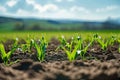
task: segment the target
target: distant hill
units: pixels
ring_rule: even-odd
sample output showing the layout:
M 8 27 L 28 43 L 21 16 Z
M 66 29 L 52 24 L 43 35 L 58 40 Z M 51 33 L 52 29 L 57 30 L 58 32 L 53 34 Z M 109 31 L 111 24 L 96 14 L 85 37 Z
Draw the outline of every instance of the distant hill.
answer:
M 22 21 L 22 19 L 13 18 L 7 17 L 0 17 L 0 23 L 4 23 L 17 21 Z
M 1 16 L 0 19 L 0 30 L 10 30 L 8 31 L 13 30 L 81 30 L 85 29 L 83 30 L 96 29 L 94 30 L 99 29 L 120 29 L 120 19 L 113 19 L 112 21 L 112 19 L 101 22 L 99 21 L 93 21 L 77 20 L 64 20 L 66 19 L 60 20 L 55 20 L 45 19 L 29 18 L 19 18 L 5 17 Z

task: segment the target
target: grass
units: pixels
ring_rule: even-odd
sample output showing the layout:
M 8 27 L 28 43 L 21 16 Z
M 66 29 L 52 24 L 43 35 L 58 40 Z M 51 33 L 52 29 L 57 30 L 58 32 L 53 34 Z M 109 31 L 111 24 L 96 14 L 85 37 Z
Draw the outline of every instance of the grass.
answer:
M 56 37 L 57 38 L 63 35 L 66 37 L 64 38 L 70 38 L 74 36 L 75 37 L 80 36 L 84 39 L 88 38 L 86 37 L 91 37 L 94 35 L 92 34 L 98 33 L 101 37 L 106 38 L 110 37 L 112 35 L 116 35 L 117 38 L 120 38 L 120 31 L 118 30 L 112 30 L 114 31 L 110 30 L 111 31 L 24 31 L 20 32 L 16 31 L 12 32 L 14 31 L 8 32 L 1 31 L 0 34 L 0 40 L 6 41 L 4 40 L 9 39 L 15 39 L 16 37 L 20 38 L 27 39 L 28 35 L 29 37 L 29 34 L 32 39 L 37 38 L 37 39 L 41 37 L 41 36 L 45 36 L 47 40 L 49 40 L 53 37 Z
M 16 22 L 12 23 L 14 22 L 10 22 L 6 23 L 1 23 L 0 26 L 0 31 L 10 31 L 14 29 L 15 23 Z M 10 27 L 9 28 L 9 26 L 10 26 Z

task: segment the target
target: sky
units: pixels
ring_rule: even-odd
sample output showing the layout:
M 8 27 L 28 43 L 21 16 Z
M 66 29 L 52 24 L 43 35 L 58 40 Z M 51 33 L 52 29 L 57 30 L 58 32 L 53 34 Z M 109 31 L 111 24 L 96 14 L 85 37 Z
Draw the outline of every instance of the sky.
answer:
M 34 18 L 51 19 L 66 19 L 83 20 L 104 20 L 110 17 L 113 18 L 120 18 L 120 0 L 0 0 L 0 16 L 20 17 L 30 18 Z

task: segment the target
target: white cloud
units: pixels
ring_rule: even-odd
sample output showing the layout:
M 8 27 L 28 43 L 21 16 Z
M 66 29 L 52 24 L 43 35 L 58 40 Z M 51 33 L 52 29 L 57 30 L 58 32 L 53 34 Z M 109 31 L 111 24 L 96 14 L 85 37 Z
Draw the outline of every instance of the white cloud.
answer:
M 48 10 L 53 10 L 54 11 L 58 10 L 58 6 L 57 6 L 53 4 L 48 4 L 42 7 L 47 11 Z
M 30 2 L 30 5 L 33 5 L 35 11 L 36 10 L 38 11 L 31 12 L 21 9 L 18 10 L 17 13 L 18 16 L 23 16 L 27 17 L 32 16 L 41 18 L 45 18 L 60 19 L 74 19 L 77 18 L 75 19 L 81 18 L 82 19 L 86 19 L 89 17 L 84 15 L 90 12 L 85 8 L 83 7 L 74 6 L 68 9 L 59 8 L 59 7 L 53 4 L 49 4 L 43 5 L 33 2 Z
M 28 4 L 35 5 L 35 0 L 26 0 L 27 5 Z
M 5 7 L 1 6 L 0 7 L 0 11 L 2 12 L 6 12 L 7 10 Z
M 57 2 L 62 2 L 62 0 L 54 0 Z
M 60 2 L 64 1 L 71 2 L 76 1 L 74 0 L 55 0 L 56 2 Z
M 35 0 L 26 0 L 26 3 L 33 6 L 34 10 L 36 10 L 41 13 L 49 11 L 54 11 L 58 10 L 58 6 L 54 4 L 48 4 L 42 5 L 35 2 Z
M 118 6 L 113 6 L 115 5 L 111 6 L 108 6 L 104 8 L 98 8 L 97 7 L 96 12 L 106 12 L 114 10 L 118 8 Z
M 68 2 L 72 2 L 76 0 L 67 0 Z
M 41 18 L 45 18 L 49 19 L 47 18 L 54 19 L 60 19 L 64 18 L 62 19 L 67 18 L 74 18 L 74 14 L 73 16 L 72 13 L 69 13 L 68 10 L 65 9 L 57 10 L 56 11 L 52 13 L 48 12 L 40 13 L 42 12 L 32 12 L 21 9 L 18 9 L 17 13 L 16 11 L 16 16 L 21 17 L 19 16 L 24 17 L 34 17 Z
M 16 13 L 16 14 L 21 15 L 29 15 L 31 13 L 27 11 L 22 9 L 18 9 Z
M 102 17 L 97 15 L 93 13 L 88 14 L 78 13 L 70 12 L 70 10 L 66 9 L 61 9 L 56 11 L 52 13 L 48 12 L 40 13 L 42 12 L 35 12 L 29 11 L 22 9 L 18 9 L 18 10 L 15 14 L 11 14 L 11 15 L 19 17 L 35 17 L 39 18 L 54 19 L 76 19 L 91 20 L 100 20 L 108 18 L 106 17 L 108 16 L 104 16 Z
M 68 19 L 75 18 L 73 17 L 75 16 L 70 13 L 68 13 L 68 10 L 64 9 L 60 9 L 62 10 L 59 10 L 55 12 L 51 13 L 47 12 L 43 13 L 38 13 L 35 15 L 34 16 L 36 17 L 50 19 Z
M 52 14 L 52 17 L 57 18 L 70 18 L 74 16 L 71 12 L 70 14 L 69 11 L 65 9 L 60 9 L 62 10 L 59 10 Z
M 47 4 L 43 6 L 39 5 L 41 4 L 36 4 L 35 6 L 34 4 L 34 9 L 39 10 L 37 11 L 41 12 L 54 11 L 58 10 L 58 7 L 56 5 L 52 4 Z
M 95 13 L 98 12 L 103 12 L 110 11 L 118 9 L 119 6 L 107 6 L 103 8 L 99 8 L 93 11 L 91 11 L 91 9 L 81 6 L 74 5 L 70 7 L 64 8 L 63 9 L 60 5 L 59 7 L 57 4 L 48 3 L 50 4 L 44 4 L 44 5 L 40 3 L 38 3 L 34 0 L 24 0 L 26 1 L 26 5 L 29 5 L 33 7 L 33 9 L 29 10 L 24 10 L 26 9 L 19 8 L 16 13 L 9 12 L 8 14 L 15 16 L 22 17 L 32 17 L 43 18 L 58 19 L 79 19 L 94 20 L 100 20 L 104 18 L 108 18 L 106 17 L 114 15 L 112 14 L 114 13 L 107 12 L 109 13 Z M 7 13 L 5 12 L 7 11 L 5 7 L 1 6 L 0 7 L 0 11 Z M 60 2 L 62 1 L 66 1 L 64 0 L 57 0 L 56 1 Z M 74 0 L 65 0 L 70 2 L 72 1 L 76 1 Z M 15 5 L 15 3 L 11 5 L 11 7 Z M 9 0 L 12 1 L 17 1 L 15 0 Z M 112 16 L 114 17 L 116 15 Z
M 70 8 L 70 11 L 73 12 L 78 12 L 76 13 L 80 12 L 85 13 L 90 13 L 90 11 L 84 7 L 74 6 Z
M 16 5 L 18 1 L 16 0 L 8 0 L 10 1 L 6 2 L 7 6 L 12 7 Z

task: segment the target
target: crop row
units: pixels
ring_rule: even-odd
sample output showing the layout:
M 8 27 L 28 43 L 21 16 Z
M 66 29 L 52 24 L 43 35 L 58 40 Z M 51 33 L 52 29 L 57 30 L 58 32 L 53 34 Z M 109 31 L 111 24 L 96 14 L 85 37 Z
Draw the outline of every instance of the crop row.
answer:
M 79 56 L 80 56 L 82 60 L 86 59 L 85 53 L 86 54 L 87 52 L 89 47 L 93 45 L 94 45 L 95 41 L 96 42 L 100 45 L 102 50 L 106 51 L 106 50 L 108 46 L 112 46 L 116 40 L 120 45 L 120 40 L 120 39 L 118 39 L 114 36 L 110 36 L 112 37 L 105 39 L 107 40 L 102 39 L 101 36 L 97 35 L 99 34 L 94 34 L 93 37 L 92 37 L 87 41 L 89 42 L 85 42 L 82 38 L 83 37 L 78 36 L 77 38 L 72 37 L 70 42 L 67 41 L 64 37 L 65 36 L 63 36 L 59 38 L 60 44 L 55 50 L 57 51 L 59 49 L 65 50 L 64 51 L 66 54 L 69 61 L 72 61 L 76 59 L 78 55 Z M 37 54 L 37 58 L 39 61 L 43 61 L 45 57 L 46 50 L 48 45 L 48 43 L 44 37 L 43 37 L 40 39 L 36 41 L 37 40 L 31 39 L 30 37 L 24 41 L 27 43 L 23 44 L 19 44 L 19 42 L 18 44 L 19 40 L 17 37 L 14 41 L 14 44 L 12 44 L 12 47 L 10 51 L 8 52 L 6 51 L 3 43 L 0 43 L 0 55 L 1 59 L 5 62 L 3 63 L 7 65 L 8 64 L 9 64 L 10 59 L 13 53 L 17 50 L 24 52 L 31 52 L 31 49 L 34 48 L 36 50 Z M 118 51 L 119 49 L 119 54 L 120 52 L 120 47 L 119 45 Z

